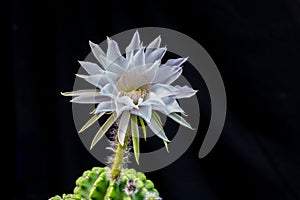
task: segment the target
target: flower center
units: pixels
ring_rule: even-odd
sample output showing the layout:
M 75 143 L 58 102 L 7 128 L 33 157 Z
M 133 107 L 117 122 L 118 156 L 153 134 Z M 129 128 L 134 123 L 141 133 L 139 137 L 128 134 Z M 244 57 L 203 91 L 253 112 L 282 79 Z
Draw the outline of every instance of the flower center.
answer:
M 129 92 L 123 92 L 123 95 L 126 96 L 130 97 L 133 101 L 134 104 L 138 104 L 139 102 L 140 97 L 142 100 L 145 99 L 145 98 L 147 94 L 147 90 L 145 89 L 136 89 L 138 90 L 134 90 Z

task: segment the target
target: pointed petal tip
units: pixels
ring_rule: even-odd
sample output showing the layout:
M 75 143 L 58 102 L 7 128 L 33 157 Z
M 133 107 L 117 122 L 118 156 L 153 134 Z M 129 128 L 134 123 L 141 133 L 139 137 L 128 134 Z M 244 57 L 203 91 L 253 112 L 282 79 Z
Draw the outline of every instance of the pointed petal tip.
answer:
M 89 40 L 89 44 L 91 48 L 94 48 L 95 44 L 94 42 L 93 44 L 93 42 Z
M 90 146 L 90 150 L 92 150 L 94 148 L 98 141 L 95 141 L 95 138 L 94 138 Z
M 136 162 L 139 166 L 140 165 L 139 160 L 140 159 L 136 158 Z
M 171 142 L 166 136 L 165 139 L 161 138 L 164 142 Z
M 188 126 L 190 127 L 186 127 L 192 130 L 196 130 L 197 129 L 192 127 L 192 126 Z
M 92 50 L 95 48 L 95 44 L 90 40 L 89 39 L 89 44 Z
M 90 150 L 92 150 L 92 149 L 95 145 L 92 143 L 90 147 Z
M 161 42 L 161 35 L 158 35 L 157 38 L 154 39 L 154 41 L 157 40 L 159 41 L 159 45 L 158 48 L 160 46 Z
M 75 75 L 76 77 L 83 78 L 84 79 L 88 77 L 88 75 L 76 74 Z
M 169 151 L 168 144 L 166 140 L 163 140 L 163 142 L 164 142 L 167 153 L 171 153 Z
M 121 141 L 118 137 L 118 140 L 122 147 L 123 145 L 124 147 L 124 141 Z
M 170 153 L 168 147 L 166 147 L 167 154 L 168 153 Z
M 79 134 L 83 132 L 84 131 L 82 127 L 78 132 Z
M 186 117 L 189 115 L 185 112 L 182 112 L 181 114 Z
M 161 42 L 161 35 L 159 35 L 152 41 L 160 40 Z
M 99 141 L 95 142 L 94 138 L 91 144 L 90 149 L 91 151 L 97 143 Z

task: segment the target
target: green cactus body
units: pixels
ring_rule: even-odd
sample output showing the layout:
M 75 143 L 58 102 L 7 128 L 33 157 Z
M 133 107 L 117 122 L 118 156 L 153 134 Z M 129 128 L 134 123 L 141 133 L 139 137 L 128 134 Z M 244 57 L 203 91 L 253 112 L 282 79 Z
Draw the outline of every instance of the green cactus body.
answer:
M 79 195 L 71 194 L 63 194 L 62 197 L 61 197 L 57 195 L 54 197 L 50 198 L 50 200 L 87 200 L 83 198 Z
M 110 169 L 107 167 L 102 168 L 98 167 L 95 167 L 91 170 L 85 171 L 82 176 L 78 178 L 76 182 L 76 186 L 74 190 L 74 194 L 63 195 L 62 197 L 56 196 L 51 198 L 50 200 L 156 200 L 160 199 L 158 191 L 154 187 L 153 181 L 148 180 L 144 174 L 140 172 L 137 172 L 133 169 L 124 169 L 121 173 L 120 177 L 118 181 L 112 180 L 111 182 L 110 175 Z

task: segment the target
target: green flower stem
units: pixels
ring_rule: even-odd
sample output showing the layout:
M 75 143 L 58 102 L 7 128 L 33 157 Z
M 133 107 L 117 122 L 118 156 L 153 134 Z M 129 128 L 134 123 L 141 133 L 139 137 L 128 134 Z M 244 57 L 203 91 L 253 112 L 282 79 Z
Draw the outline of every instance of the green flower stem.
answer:
M 124 145 L 122 146 L 118 141 L 118 145 L 117 147 L 115 156 L 114 161 L 111 172 L 111 176 L 112 180 L 118 180 L 118 179 L 120 176 L 122 170 L 123 164 L 123 160 L 125 152 L 127 148 L 128 142 L 128 134 L 126 134 L 124 141 Z

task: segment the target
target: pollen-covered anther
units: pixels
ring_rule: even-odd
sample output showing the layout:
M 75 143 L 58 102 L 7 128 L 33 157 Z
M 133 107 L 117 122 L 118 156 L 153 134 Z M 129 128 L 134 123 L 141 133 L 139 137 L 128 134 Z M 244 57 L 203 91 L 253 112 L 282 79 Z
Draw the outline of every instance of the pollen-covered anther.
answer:
M 127 92 L 123 92 L 123 95 L 126 96 L 130 97 L 133 101 L 134 104 L 138 104 L 139 103 L 139 99 L 140 99 L 144 100 L 146 97 L 147 93 L 148 93 L 146 89 L 137 89 L 139 90 L 135 90 Z

